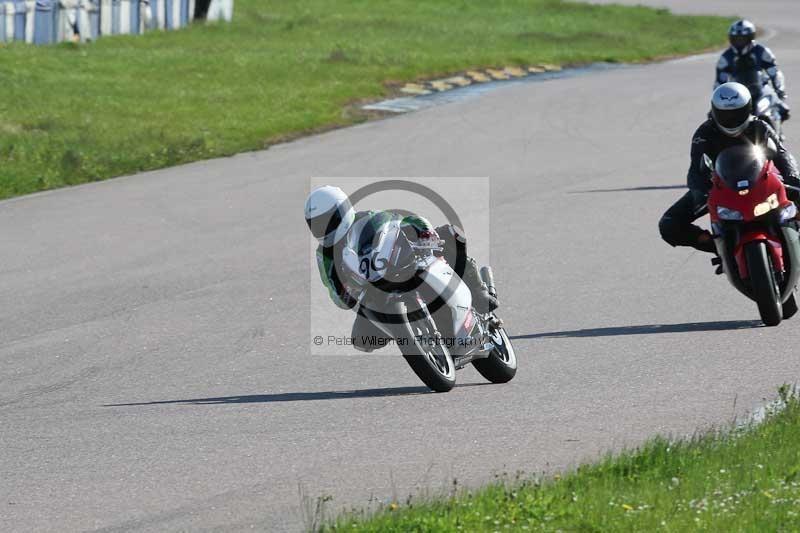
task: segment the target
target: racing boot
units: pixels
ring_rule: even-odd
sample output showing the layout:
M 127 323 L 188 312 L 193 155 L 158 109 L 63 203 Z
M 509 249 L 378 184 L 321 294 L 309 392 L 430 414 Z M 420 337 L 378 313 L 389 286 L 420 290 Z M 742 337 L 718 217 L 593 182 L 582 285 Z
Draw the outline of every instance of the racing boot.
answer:
M 724 271 L 721 258 L 717 256 L 713 258 L 712 257 L 711 262 L 712 266 L 716 266 L 715 273 L 717 275 L 721 275 Z
M 785 102 L 781 101 L 779 104 L 778 108 L 781 118 L 781 122 L 785 122 L 789 120 L 791 116 L 791 109 Z
M 714 245 L 713 237 L 709 231 L 703 230 L 697 237 L 696 243 L 692 246 L 700 251 L 716 254 L 717 253 L 715 243 Z
M 496 296 L 492 295 L 481 277 L 475 260 L 471 257 L 467 257 L 464 272 L 462 278 L 465 283 L 470 290 L 472 295 L 472 299 L 475 310 L 482 314 L 488 313 L 496 309 L 499 305 Z

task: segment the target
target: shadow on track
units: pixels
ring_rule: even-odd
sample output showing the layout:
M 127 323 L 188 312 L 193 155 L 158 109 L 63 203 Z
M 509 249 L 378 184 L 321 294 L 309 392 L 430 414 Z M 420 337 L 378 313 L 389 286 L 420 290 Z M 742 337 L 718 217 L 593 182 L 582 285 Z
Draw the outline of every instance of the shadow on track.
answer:
M 140 406 L 170 404 L 201 405 L 236 404 L 251 403 L 273 403 L 324 400 L 367 398 L 438 394 L 423 386 L 416 387 L 405 387 L 338 391 L 304 392 L 251 395 L 201 398 L 113 404 L 105 404 L 104 407 Z M 491 383 L 457 384 L 456 389 L 462 387 L 487 385 Z
M 659 324 L 582 329 L 578 330 L 537 333 L 513 336 L 509 339 L 566 338 L 576 338 L 637 335 L 674 333 L 719 331 L 749 329 L 761 327 L 762 323 L 756 320 L 748 320 L 746 321 L 727 321 L 669 324 Z
M 644 186 L 625 188 L 601 189 L 580 190 L 576 191 L 570 191 L 569 194 L 603 193 L 624 192 L 649 191 L 685 189 L 688 187 L 684 184 L 680 185 L 650 186 Z

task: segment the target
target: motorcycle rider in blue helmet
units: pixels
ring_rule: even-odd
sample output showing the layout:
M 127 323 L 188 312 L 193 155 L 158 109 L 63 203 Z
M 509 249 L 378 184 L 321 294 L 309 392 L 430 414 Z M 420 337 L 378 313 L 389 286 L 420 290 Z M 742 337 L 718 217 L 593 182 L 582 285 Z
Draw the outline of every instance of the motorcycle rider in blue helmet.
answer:
M 736 66 L 738 62 L 745 58 L 760 71 L 765 72 L 769 78 L 776 93 L 780 100 L 779 109 L 782 121 L 788 120 L 790 116 L 790 108 L 786 103 L 785 76 L 778 67 L 775 56 L 769 48 L 755 41 L 756 31 L 755 25 L 747 20 L 738 20 L 731 25 L 728 33 L 730 46 L 721 56 L 717 64 L 716 70 L 715 89 L 724 83 L 736 81 Z

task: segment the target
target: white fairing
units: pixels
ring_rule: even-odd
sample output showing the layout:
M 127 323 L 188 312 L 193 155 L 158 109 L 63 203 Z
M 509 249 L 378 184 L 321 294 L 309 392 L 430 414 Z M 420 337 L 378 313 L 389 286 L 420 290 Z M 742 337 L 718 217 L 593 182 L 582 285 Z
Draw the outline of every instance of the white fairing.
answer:
M 398 217 L 388 221 L 374 237 L 369 250 L 366 254 L 359 254 L 358 248 L 361 235 L 369 221 L 366 217 L 354 222 L 342 252 L 343 263 L 351 275 L 351 280 L 361 286 L 380 281 L 389 269 L 396 267 L 400 256 L 395 246 L 401 231 L 402 220 Z M 471 310 L 471 292 L 446 261 L 431 254 L 419 260 L 416 267 L 423 271 L 420 275 L 423 281 L 435 295 L 446 296 L 445 305 L 450 309 L 453 322 L 453 330 L 457 338 L 468 338 L 475 320 Z
M 456 337 L 467 337 L 472 324 L 474 320 L 471 314 L 471 293 L 469 289 L 453 270 L 448 263 L 441 259 L 434 259 L 429 265 L 427 269 L 422 275 L 423 281 L 441 296 L 449 291 L 448 286 L 455 276 L 457 282 L 452 293 L 446 300 L 447 305 L 451 310 L 453 318 L 453 331 L 456 332 Z
M 357 251 L 361 233 L 369 219 L 365 217 L 356 222 L 353 226 L 347 237 L 346 245 L 343 251 L 343 259 L 346 266 L 356 277 L 364 282 L 376 282 L 382 279 L 386 273 L 386 269 L 393 257 L 393 253 L 400 230 L 400 219 L 390 221 L 376 236 L 377 242 L 373 242 L 373 248 L 366 255 L 359 255 Z
M 756 110 L 758 115 L 763 115 L 769 110 L 771 103 L 769 99 L 765 97 L 760 99 L 757 105 L 757 109 Z

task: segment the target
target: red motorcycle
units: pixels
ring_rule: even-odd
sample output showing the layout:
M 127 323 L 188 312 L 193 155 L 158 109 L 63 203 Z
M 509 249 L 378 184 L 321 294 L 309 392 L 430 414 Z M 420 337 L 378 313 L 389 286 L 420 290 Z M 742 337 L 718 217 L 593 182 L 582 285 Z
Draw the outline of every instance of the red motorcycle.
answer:
M 800 273 L 800 233 L 798 233 L 797 208 L 787 197 L 786 188 L 776 167 L 758 147 L 743 145 L 725 149 L 718 156 L 713 168 L 712 188 L 709 194 L 708 205 L 715 245 L 724 271 L 732 285 L 749 298 L 757 303 L 761 320 L 768 326 L 775 326 L 794 315 L 798 309 L 794 294 Z M 706 163 L 711 167 L 710 159 L 706 158 Z

